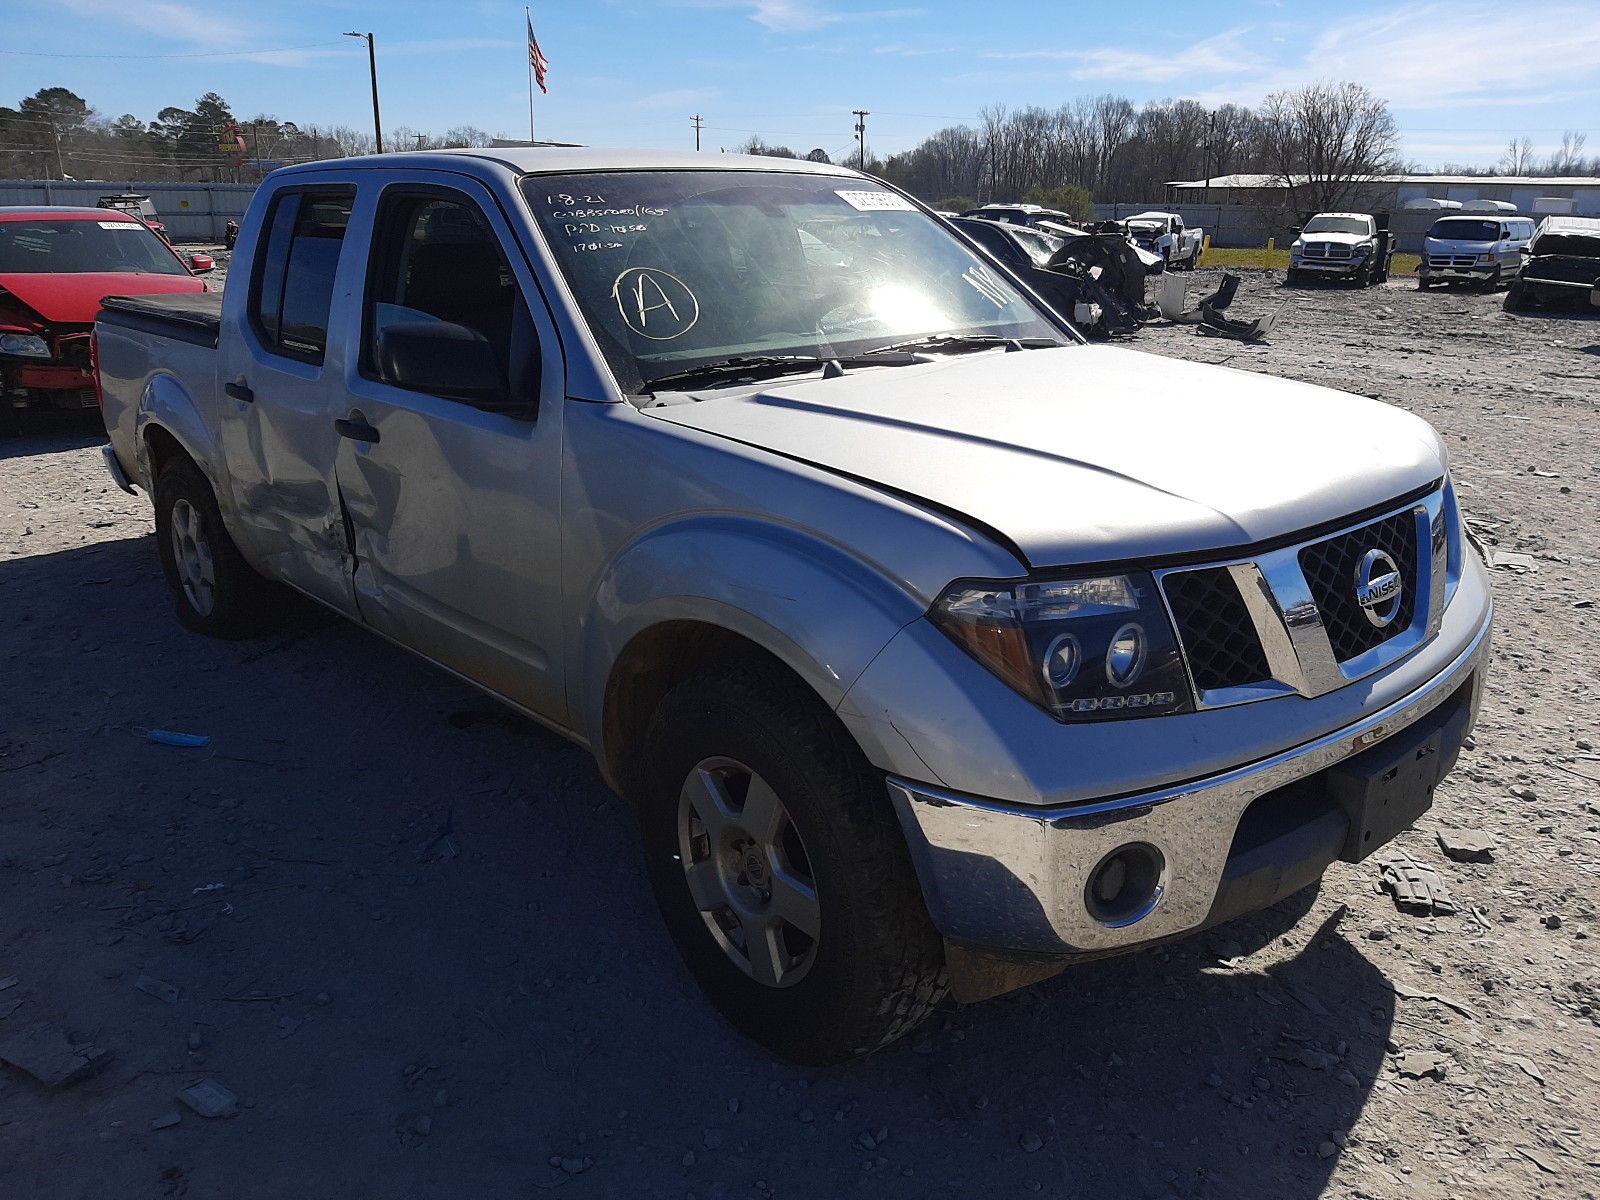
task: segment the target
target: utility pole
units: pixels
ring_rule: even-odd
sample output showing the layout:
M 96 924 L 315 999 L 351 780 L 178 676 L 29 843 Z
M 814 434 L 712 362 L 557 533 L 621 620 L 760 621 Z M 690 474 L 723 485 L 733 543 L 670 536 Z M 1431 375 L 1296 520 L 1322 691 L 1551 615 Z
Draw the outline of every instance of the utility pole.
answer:
M 374 38 L 372 33 L 347 32 L 343 35 L 365 39 L 368 46 L 372 96 L 374 116 L 375 146 L 376 153 L 383 154 L 383 146 L 376 71 Z
M 420 150 L 424 148 L 424 144 L 428 135 L 419 132 L 414 135 L 415 139 L 415 150 Z
M 866 110 L 852 110 L 853 115 L 858 118 L 855 126 L 858 142 L 858 169 L 864 172 L 865 168 L 865 135 L 866 127 L 865 118 L 871 113 Z
M 59 132 L 53 115 L 49 119 L 53 137 L 58 171 L 58 179 L 66 180 L 62 155 Z
M 1204 199 L 1206 203 L 1210 202 L 1209 190 L 1211 185 L 1212 169 L 1212 158 L 1216 119 L 1216 111 L 1210 113 L 1208 138 L 1205 147 L 1204 158 L 1206 176 L 1204 192 Z
M 701 150 L 701 133 L 703 122 L 703 118 L 697 114 L 691 118 L 695 133 L 695 149 L 697 153 Z

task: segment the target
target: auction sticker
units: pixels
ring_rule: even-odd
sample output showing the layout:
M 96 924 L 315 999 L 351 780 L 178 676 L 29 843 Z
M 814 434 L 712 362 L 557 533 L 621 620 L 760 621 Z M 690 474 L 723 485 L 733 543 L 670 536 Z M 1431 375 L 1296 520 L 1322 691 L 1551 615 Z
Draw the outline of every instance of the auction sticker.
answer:
M 143 226 L 135 222 L 113 221 L 99 221 L 95 223 L 103 229 L 116 230 L 137 230 Z
M 850 190 L 839 190 L 835 193 L 847 203 L 859 211 L 914 211 L 914 206 L 902 196 L 889 192 Z

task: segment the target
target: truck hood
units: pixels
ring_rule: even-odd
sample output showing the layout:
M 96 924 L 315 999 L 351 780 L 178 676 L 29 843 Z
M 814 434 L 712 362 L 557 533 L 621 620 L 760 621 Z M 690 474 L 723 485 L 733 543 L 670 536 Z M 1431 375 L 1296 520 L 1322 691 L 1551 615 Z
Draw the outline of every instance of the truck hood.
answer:
M 783 383 L 755 394 L 704 393 L 701 400 L 646 409 L 645 414 L 845 474 L 962 516 L 1000 534 L 1037 567 L 1190 554 L 1241 546 L 1301 531 L 1388 501 L 1440 478 L 1446 469 L 1442 445 L 1427 423 L 1389 405 L 1315 386 L 1117 348 L 1080 346 L 1018 353 L 987 353 L 921 366 L 857 369 L 840 378 Z
M 0 287 L 50 323 L 92 325 L 102 297 L 115 294 L 134 295 L 202 292 L 208 290 L 204 281 L 189 275 L 116 272 L 98 273 L 0 273 Z
M 1316 242 L 1327 242 L 1335 244 L 1354 246 L 1370 241 L 1372 235 L 1340 232 L 1316 233 L 1303 233 L 1298 236 L 1297 240 L 1303 243 Z

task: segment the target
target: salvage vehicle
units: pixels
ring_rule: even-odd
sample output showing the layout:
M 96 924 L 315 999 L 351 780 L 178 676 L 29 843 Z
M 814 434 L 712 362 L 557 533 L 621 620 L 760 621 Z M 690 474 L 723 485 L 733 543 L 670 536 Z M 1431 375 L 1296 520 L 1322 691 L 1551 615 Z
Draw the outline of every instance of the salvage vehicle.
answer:
M 1518 311 L 1540 307 L 1587 310 L 1590 293 L 1600 284 L 1600 218 L 1556 215 L 1544 218 L 1540 223 L 1521 268 L 1510 284 L 1504 303 L 1505 311 Z
M 1193 270 L 1198 266 L 1204 243 L 1203 229 L 1196 227 L 1186 228 L 1180 214 L 1151 211 L 1134 215 L 1121 221 L 1130 239 L 1142 249 L 1160 256 L 1169 268 Z
M 171 239 L 164 223 L 160 221 L 153 201 L 149 196 L 136 193 L 123 193 L 103 196 L 96 202 L 99 208 L 130 213 L 142 221 L 164 240 L 171 244 Z
M 271 174 L 252 199 L 223 296 L 108 299 L 95 329 L 112 478 L 152 494 L 161 564 L 182 624 L 215 636 L 256 636 L 279 614 L 282 583 L 404 646 L 592 751 L 606 782 L 637 805 L 646 870 L 669 934 L 704 992 L 731 1024 L 784 1058 L 821 1065 L 869 1052 L 914 1029 L 947 995 L 973 1002 L 1052 975 L 1077 960 L 1129 951 L 1260 909 L 1382 846 L 1425 811 L 1470 728 L 1485 684 L 1492 606 L 1485 569 L 1464 537 L 1444 443 L 1421 418 L 1361 396 L 1084 341 L 1024 281 L 900 190 L 840 166 L 735 155 L 538 148 L 420 152 L 298 165 Z
M 96 208 L 0 207 L 0 433 L 15 432 L 22 408 L 90 408 L 96 403 L 95 382 L 90 365 L 90 337 L 95 314 L 105 294 L 205 292 L 207 284 L 194 275 L 213 269 L 210 257 L 196 254 L 185 260 L 133 215 Z
M 1440 217 L 1425 234 L 1423 254 L 1417 272 L 1419 290 L 1427 290 L 1437 283 L 1475 283 L 1487 290 L 1494 290 L 1519 270 L 1535 231 L 1534 221 L 1526 216 L 1461 216 Z
M 1316 214 L 1295 230 L 1297 236 L 1290 248 L 1290 264 L 1286 273 L 1286 282 L 1292 285 L 1314 278 L 1347 280 L 1362 287 L 1387 280 L 1395 244 L 1387 228 L 1387 217 L 1367 214 L 1330 212 Z
M 1041 228 L 967 218 L 950 218 L 952 224 L 1027 282 L 1042 298 L 1094 340 L 1138 331 L 1146 318 L 1145 291 L 1146 269 L 1137 252 L 1118 231 L 1098 235 L 1046 222 Z

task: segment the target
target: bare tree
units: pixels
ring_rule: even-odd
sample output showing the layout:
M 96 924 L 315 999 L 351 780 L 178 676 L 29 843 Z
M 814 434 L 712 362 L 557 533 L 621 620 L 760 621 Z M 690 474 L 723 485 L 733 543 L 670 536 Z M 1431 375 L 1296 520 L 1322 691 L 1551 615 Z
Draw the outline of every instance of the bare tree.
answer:
M 1319 82 L 1297 90 L 1276 92 L 1267 97 L 1259 110 L 1260 128 L 1269 171 L 1288 188 L 1291 206 L 1319 210 L 1336 209 L 1355 200 L 1379 176 L 1394 173 L 1398 165 L 1398 129 L 1386 103 L 1360 84 Z
M 1523 176 L 1528 174 L 1532 168 L 1533 162 L 1534 144 L 1530 137 L 1525 136 L 1510 140 L 1500 162 L 1505 174 L 1515 176 Z
M 1567 131 L 1563 133 L 1560 147 L 1548 159 L 1545 170 L 1547 174 L 1560 176 L 1577 175 L 1583 172 L 1585 168 L 1583 153 L 1586 142 L 1586 133 L 1579 131 Z

